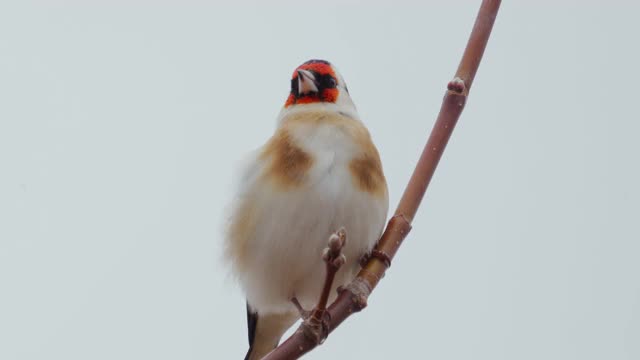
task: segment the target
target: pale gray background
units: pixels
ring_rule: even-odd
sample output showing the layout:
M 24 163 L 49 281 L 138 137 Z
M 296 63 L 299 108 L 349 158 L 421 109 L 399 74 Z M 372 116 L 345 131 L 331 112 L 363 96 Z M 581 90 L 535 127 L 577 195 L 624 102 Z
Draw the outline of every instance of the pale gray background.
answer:
M 265 141 L 274 129 L 274 118 L 285 100 L 293 68 L 309 58 L 327 58 L 339 66 L 381 153 L 390 188 L 390 203 L 393 210 L 435 119 L 446 83 L 454 74 L 480 1 L 431 2 L 384 5 L 368 2 L 285 2 L 275 5 L 134 1 L 1 3 L 0 16 L 0 359 L 241 359 L 246 349 L 244 299 L 220 261 L 221 228 L 235 180 L 233 175 L 244 155 Z M 640 359 L 640 270 L 638 109 L 639 5 L 630 1 L 505 1 L 470 98 L 410 234 L 390 272 L 370 300 L 370 307 L 344 324 L 309 359 Z

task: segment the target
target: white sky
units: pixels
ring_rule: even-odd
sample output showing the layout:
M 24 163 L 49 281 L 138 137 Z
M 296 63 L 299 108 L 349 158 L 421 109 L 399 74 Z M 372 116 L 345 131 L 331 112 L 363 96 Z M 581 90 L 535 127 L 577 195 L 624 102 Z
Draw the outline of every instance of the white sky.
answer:
M 220 262 L 221 228 L 240 160 L 269 137 L 286 96 L 292 69 L 309 58 L 324 58 L 338 65 L 382 155 L 393 211 L 435 119 L 446 84 L 455 71 L 480 1 L 431 2 L 383 5 L 366 2 L 332 2 L 226 5 L 207 2 L 136 2 L 1 2 L 0 7 L 0 358 L 9 360 L 62 359 L 241 359 L 246 349 L 244 299 Z M 640 359 L 639 113 L 638 109 L 639 3 L 630 1 L 505 1 L 467 105 L 408 238 L 366 310 L 350 319 L 306 359 Z

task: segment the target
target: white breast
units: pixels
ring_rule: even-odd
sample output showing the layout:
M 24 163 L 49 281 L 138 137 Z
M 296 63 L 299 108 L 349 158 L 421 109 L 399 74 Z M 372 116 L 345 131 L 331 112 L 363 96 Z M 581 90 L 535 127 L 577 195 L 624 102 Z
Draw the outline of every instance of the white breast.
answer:
M 341 227 L 345 227 L 347 234 L 347 243 L 344 250 L 347 262 L 336 276 L 334 288 L 350 281 L 357 271 L 360 257 L 371 249 L 379 237 L 386 218 L 388 200 L 357 189 L 354 184 L 348 165 L 359 150 L 355 142 L 337 126 L 330 124 L 305 124 L 292 127 L 291 134 L 297 144 L 315 160 L 303 185 L 285 190 L 275 187 L 260 176 L 266 166 L 260 158 L 256 158 L 246 176 L 236 211 L 250 212 L 251 220 L 247 222 L 251 228 L 246 233 L 246 249 L 242 261 L 232 258 L 234 269 L 247 296 L 248 302 L 259 312 L 283 312 L 292 310 L 289 299 L 295 295 L 305 308 L 311 309 L 318 300 L 323 283 L 325 268 L 321 255 L 330 235 Z

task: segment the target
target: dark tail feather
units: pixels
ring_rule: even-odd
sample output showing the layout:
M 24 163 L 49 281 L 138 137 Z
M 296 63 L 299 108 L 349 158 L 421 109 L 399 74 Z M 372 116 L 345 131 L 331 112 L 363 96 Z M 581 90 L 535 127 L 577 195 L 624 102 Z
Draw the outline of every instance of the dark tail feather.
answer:
M 257 312 L 253 312 L 250 307 L 248 302 L 246 306 L 247 316 L 248 340 L 249 344 L 249 348 L 244 360 L 249 360 L 249 358 L 253 349 L 254 340 L 255 340 L 258 317 Z
M 282 336 L 289 327 L 291 327 L 299 317 L 298 312 L 282 313 L 273 313 L 259 314 L 251 309 L 247 304 L 247 320 L 248 330 L 249 350 L 245 356 L 245 360 L 256 360 L 264 357 L 277 346 Z

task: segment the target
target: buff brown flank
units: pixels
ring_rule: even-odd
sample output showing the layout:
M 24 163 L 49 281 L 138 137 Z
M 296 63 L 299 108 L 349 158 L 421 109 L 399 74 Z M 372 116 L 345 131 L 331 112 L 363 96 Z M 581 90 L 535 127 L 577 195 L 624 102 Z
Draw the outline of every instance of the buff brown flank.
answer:
M 280 128 L 272 138 L 268 142 L 261 155 L 262 159 L 269 160 L 270 162 L 264 175 L 277 185 L 284 189 L 292 187 L 297 187 L 303 184 L 307 173 L 313 164 L 313 159 L 311 155 L 301 149 L 292 138 L 288 131 L 284 128 Z

